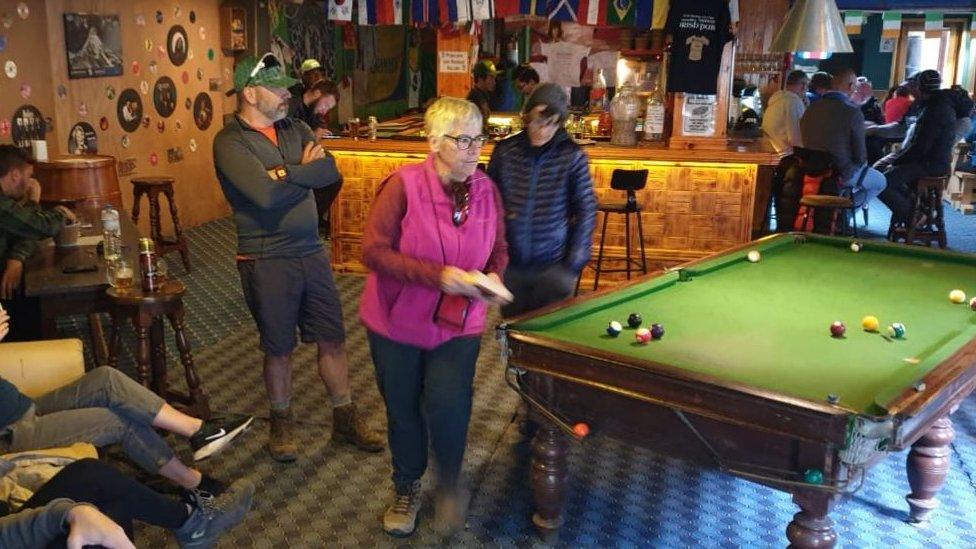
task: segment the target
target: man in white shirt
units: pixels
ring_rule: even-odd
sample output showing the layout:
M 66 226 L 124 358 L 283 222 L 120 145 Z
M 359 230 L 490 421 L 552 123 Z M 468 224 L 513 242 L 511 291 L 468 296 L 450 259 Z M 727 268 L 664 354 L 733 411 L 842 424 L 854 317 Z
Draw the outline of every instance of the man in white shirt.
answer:
M 777 153 L 788 155 L 792 154 L 794 146 L 802 146 L 799 123 L 806 107 L 804 99 L 809 81 L 808 75 L 800 70 L 793 70 L 787 76 L 785 89 L 779 91 L 772 95 L 764 112 L 762 127 L 764 134 L 768 137 Z

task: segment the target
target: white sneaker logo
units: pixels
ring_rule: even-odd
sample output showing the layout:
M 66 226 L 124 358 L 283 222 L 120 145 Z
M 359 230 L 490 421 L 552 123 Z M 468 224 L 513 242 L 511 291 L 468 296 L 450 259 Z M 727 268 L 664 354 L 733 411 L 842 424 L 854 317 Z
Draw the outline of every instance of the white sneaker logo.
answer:
M 222 427 L 218 432 L 210 436 L 206 437 L 205 436 L 205 440 L 211 440 L 222 437 L 226 435 L 226 430 Z
M 193 533 L 191 536 L 191 540 L 196 540 L 202 538 L 206 533 L 206 529 L 202 529 Z

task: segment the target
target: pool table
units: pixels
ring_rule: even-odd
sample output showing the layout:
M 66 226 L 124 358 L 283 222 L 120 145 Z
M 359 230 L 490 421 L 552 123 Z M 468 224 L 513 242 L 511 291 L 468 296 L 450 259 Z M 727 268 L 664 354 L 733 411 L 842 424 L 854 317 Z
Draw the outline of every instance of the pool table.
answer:
M 853 251 L 852 240 L 799 233 L 775 235 L 610 289 L 567 301 L 508 321 L 498 327 L 508 383 L 522 394 L 539 426 L 532 442 L 531 480 L 536 510 L 533 520 L 540 534 L 551 539 L 563 521 L 567 448 L 574 439 L 585 448 L 587 436 L 606 436 L 708 466 L 791 493 L 800 510 L 786 529 L 793 547 L 832 547 L 837 537 L 828 513 L 840 498 L 857 490 L 870 467 L 888 453 L 912 446 L 907 462 L 910 520 L 923 522 L 938 504 L 935 495 L 946 479 L 953 431 L 949 416 L 976 385 L 976 314 L 967 302 L 953 304 L 948 297 L 953 288 L 976 294 L 976 256 L 870 241 Z M 626 319 L 635 311 L 643 316 L 643 326 L 663 324 L 665 335 L 646 344 L 637 343 Z M 862 330 L 861 319 L 870 314 L 882 321 L 878 332 Z M 898 321 L 908 328 L 903 338 L 888 335 L 885 327 Z M 625 327 L 617 338 L 606 332 L 607 322 L 617 320 Z M 842 338 L 830 335 L 832 322 L 843 321 L 847 329 Z M 759 251 L 759 262 L 746 259 L 749 251 Z

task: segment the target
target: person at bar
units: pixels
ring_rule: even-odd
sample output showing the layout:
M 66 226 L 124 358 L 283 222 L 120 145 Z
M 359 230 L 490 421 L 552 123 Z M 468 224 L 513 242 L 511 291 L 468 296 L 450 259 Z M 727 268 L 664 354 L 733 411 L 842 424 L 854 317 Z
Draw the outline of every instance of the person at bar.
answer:
M 864 117 L 859 107 L 849 100 L 856 83 L 856 75 L 852 69 L 841 69 L 834 74 L 830 91 L 809 106 L 800 121 L 801 137 L 805 148 L 830 153 L 833 161 L 834 170 L 839 174 L 843 186 L 850 189 L 855 207 L 863 207 L 885 189 L 885 178 L 880 172 L 867 165 Z
M 832 75 L 828 72 L 820 71 L 814 73 L 810 79 L 808 91 L 806 93 L 807 103 L 811 104 L 822 97 L 823 95 L 831 90 Z
M 792 221 L 796 214 L 796 206 L 799 199 L 795 196 L 799 190 L 797 185 L 786 186 L 787 181 L 795 181 L 793 147 L 803 145 L 800 129 L 800 120 L 806 108 L 805 95 L 809 81 L 807 74 L 800 70 L 794 70 L 787 75 L 785 88 L 773 94 L 763 115 L 762 128 L 773 147 L 782 157 L 776 169 L 772 186 L 772 194 L 775 198 L 776 215 L 778 230 L 792 230 Z
M 884 116 L 885 124 L 896 123 L 902 120 L 902 119 L 908 111 L 912 104 L 912 99 L 906 85 L 902 84 L 892 87 L 889 91 L 889 95 L 885 100 L 882 105 Z
M 528 98 L 540 83 L 540 77 L 537 71 L 529 65 L 521 65 L 515 69 L 513 76 L 514 78 L 514 83 L 517 90 L 523 97 L 523 104 Z
M 488 174 L 498 186 L 504 200 L 511 262 L 505 278 L 516 299 L 502 309 L 503 316 L 509 317 L 531 311 L 573 295 L 578 276 L 590 258 L 597 205 L 590 174 L 588 156 L 573 140 L 564 127 L 569 107 L 567 94 L 557 84 L 545 83 L 537 87 L 529 98 L 522 112 L 524 131 L 498 143 L 489 159 Z
M 360 318 L 365 326 L 379 389 L 386 405 L 395 495 L 382 520 L 384 531 L 398 537 L 414 533 L 420 504 L 421 479 L 428 465 L 428 446 L 432 447 L 438 467 L 435 500 L 435 529 L 448 535 L 464 525 L 468 496 L 460 478 L 472 403 L 472 386 L 488 304 L 501 304 L 504 298 L 494 293 L 485 293 L 473 282 L 483 276 L 499 286 L 508 260 L 501 198 L 491 180 L 477 168 L 480 151 L 486 141 L 479 110 L 469 101 L 446 97 L 435 102 L 425 113 L 425 129 L 431 153 L 423 163 L 403 166 L 380 185 L 368 218 L 363 246 L 363 262 L 370 270 L 360 302 Z
M 319 236 L 313 190 L 336 184 L 339 178 L 334 159 L 318 145 L 309 127 L 300 121 L 287 118 L 288 87 L 296 82 L 283 72 L 280 62 L 270 53 L 259 59 L 250 56 L 239 61 L 234 73 L 234 87 L 239 107 L 235 116 L 215 137 L 213 148 L 217 175 L 223 191 L 234 212 L 238 249 L 237 263 L 246 302 L 260 332 L 260 347 L 264 353 L 263 370 L 270 403 L 271 421 L 268 448 L 273 460 L 290 463 L 298 458 L 297 426 L 291 411 L 292 383 L 292 353 L 296 345 L 296 328 L 301 332 L 302 342 L 317 344 L 318 372 L 326 387 L 333 409 L 332 439 L 373 453 L 383 450 L 383 436 L 367 427 L 364 414 L 356 409 L 349 382 L 341 306 L 328 257 Z
M 499 73 L 496 69 L 494 63 L 489 60 L 481 60 L 475 64 L 472 70 L 472 75 L 474 84 L 466 98 L 477 106 L 482 116 L 483 131 L 487 134 L 488 120 L 491 113 L 490 107 L 491 95 L 496 86 L 496 78 Z
M 302 120 L 310 127 L 317 138 L 332 134 L 328 128 L 328 121 L 327 114 L 338 103 L 339 95 L 338 87 L 330 81 L 324 79 L 316 82 L 306 89 L 298 96 L 291 96 L 288 107 L 288 117 Z

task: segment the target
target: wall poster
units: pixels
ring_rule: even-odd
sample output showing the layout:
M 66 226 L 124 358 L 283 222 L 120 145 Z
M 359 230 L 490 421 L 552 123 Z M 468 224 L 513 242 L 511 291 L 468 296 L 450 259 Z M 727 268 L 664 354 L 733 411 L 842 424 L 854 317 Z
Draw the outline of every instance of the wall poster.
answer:
M 72 79 L 122 75 L 123 71 L 122 56 L 121 29 L 118 15 L 103 15 L 67 13 L 63 16 L 65 32 L 65 47 L 68 65 L 68 76 Z

